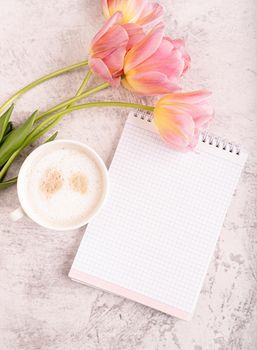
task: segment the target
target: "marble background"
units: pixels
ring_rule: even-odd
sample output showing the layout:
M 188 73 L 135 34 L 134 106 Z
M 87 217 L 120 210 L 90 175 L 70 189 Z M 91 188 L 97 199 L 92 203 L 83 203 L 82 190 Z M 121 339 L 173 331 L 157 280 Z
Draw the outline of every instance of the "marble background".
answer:
M 182 85 L 188 89 L 207 87 L 213 91 L 213 101 L 216 111 L 216 120 L 211 127 L 212 131 L 243 144 L 249 153 L 249 159 L 230 208 L 196 308 L 192 321 L 185 322 L 127 300 L 70 281 L 67 275 L 84 230 L 65 233 L 58 233 L 39 228 L 28 219 L 12 224 L 8 218 L 8 213 L 18 205 L 16 189 L 11 187 L 0 195 L 0 350 L 69 350 L 133 350 L 257 350 L 257 213 L 256 202 L 257 180 L 257 123 L 256 119 L 257 101 L 257 25 L 257 0 L 163 0 L 168 34 L 185 38 L 192 58 L 192 68 Z M 85 59 L 90 39 L 103 22 L 100 1 L 80 0 L 9 0 L 0 2 L 0 103 L 18 88 L 48 72 Z M 95 110 L 81 111 L 66 117 L 58 127 L 60 138 L 70 138 L 88 143 L 110 164 L 128 112 L 115 109 Z M 14 119 L 17 123 L 34 110 L 39 108 L 43 109 L 74 94 L 86 71 L 82 69 L 73 73 L 53 80 L 29 93 L 17 103 Z M 133 96 L 121 89 L 108 91 L 92 99 L 102 98 L 114 100 L 134 100 Z M 11 170 L 16 173 L 25 156 L 26 151 Z

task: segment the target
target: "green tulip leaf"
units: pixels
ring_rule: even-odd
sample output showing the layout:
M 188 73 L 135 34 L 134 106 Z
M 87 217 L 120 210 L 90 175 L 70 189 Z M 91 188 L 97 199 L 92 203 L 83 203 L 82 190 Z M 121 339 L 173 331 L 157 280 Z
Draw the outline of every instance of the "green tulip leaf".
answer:
M 8 125 L 7 125 L 5 133 L 0 143 L 0 148 L 1 146 L 9 135 L 13 130 L 13 126 L 12 122 L 8 122 Z
M 9 121 L 6 128 L 4 135 L 4 137 L 8 135 L 13 129 L 13 123 L 10 121 Z
M 35 111 L 24 123 L 17 128 L 15 129 L 9 134 L 0 148 L 0 167 L 2 167 L 7 161 L 14 152 L 20 148 L 29 134 L 31 130 L 35 120 L 35 118 L 37 111 Z
M 16 184 L 17 180 L 17 177 L 10 179 L 3 182 L 0 182 L 0 190 L 3 190 L 15 184 Z
M 58 134 L 58 131 L 57 131 L 47 139 L 43 142 L 46 143 L 47 143 L 55 140 Z
M 9 120 L 12 114 L 14 107 L 14 105 L 10 105 L 12 106 L 0 117 L 0 144 L 3 138 L 6 134 L 7 132 L 8 126 L 10 126 Z

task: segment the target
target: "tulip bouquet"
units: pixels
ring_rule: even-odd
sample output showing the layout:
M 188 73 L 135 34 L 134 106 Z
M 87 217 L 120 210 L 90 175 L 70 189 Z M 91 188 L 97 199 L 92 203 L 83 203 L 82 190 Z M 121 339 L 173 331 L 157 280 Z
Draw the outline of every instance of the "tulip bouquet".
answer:
M 190 66 L 190 57 L 187 52 L 183 40 L 165 36 L 165 26 L 160 20 L 164 9 L 157 3 L 150 3 L 146 0 L 102 0 L 104 14 L 106 21 L 93 39 L 89 51 L 88 60 L 69 66 L 47 75 L 29 84 L 10 97 L 0 108 L 0 140 L 0 189 L 3 189 L 15 183 L 17 178 L 6 180 L 7 171 L 15 159 L 24 149 L 51 129 L 68 113 L 81 109 L 99 106 L 115 106 L 140 109 L 153 112 L 153 121 L 162 138 L 169 146 L 177 151 L 186 151 L 193 150 L 197 143 L 200 129 L 206 128 L 213 116 L 213 110 L 208 101 L 210 93 L 204 90 L 189 92 L 180 92 L 179 79 L 186 73 Z M 14 108 L 13 102 L 24 93 L 36 86 L 56 76 L 88 65 L 88 71 L 82 83 L 75 96 L 61 103 L 42 113 L 35 112 L 19 126 L 14 129 L 11 118 Z M 116 88 L 120 86 L 140 96 L 157 96 L 157 101 L 154 106 L 136 103 L 107 101 L 91 102 L 75 104 L 80 100 L 107 88 Z M 92 74 L 100 76 L 103 81 L 100 85 L 87 89 L 86 88 Z M 51 141 L 56 137 L 57 133 L 55 133 L 45 141 Z M 151 23 L 153 28 L 148 29 Z M 144 29 L 147 24 L 148 31 Z

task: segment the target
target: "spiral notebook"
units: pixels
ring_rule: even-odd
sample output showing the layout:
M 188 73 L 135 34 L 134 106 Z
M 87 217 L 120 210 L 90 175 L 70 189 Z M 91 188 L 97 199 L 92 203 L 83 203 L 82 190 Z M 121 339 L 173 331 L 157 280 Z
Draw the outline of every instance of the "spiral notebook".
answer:
M 187 153 L 181 153 L 171 150 L 160 138 L 154 127 L 151 115 L 138 112 L 129 115 L 110 168 L 110 192 L 105 205 L 100 213 L 88 226 L 69 274 L 71 279 L 111 292 L 186 320 L 190 319 L 196 304 L 226 213 L 246 159 L 246 153 L 237 146 L 207 133 L 202 133 L 196 151 Z

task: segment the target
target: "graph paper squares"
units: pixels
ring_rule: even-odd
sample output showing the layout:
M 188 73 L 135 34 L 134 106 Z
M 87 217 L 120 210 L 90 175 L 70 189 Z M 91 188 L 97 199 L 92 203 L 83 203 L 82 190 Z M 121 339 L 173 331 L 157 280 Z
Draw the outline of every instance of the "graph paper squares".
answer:
M 160 140 L 159 135 L 144 127 L 143 120 L 141 126 L 134 123 L 132 115 L 127 121 L 110 169 L 110 192 L 107 202 L 99 215 L 89 224 L 72 267 L 88 274 L 110 282 L 190 313 L 193 312 L 209 262 L 215 247 L 229 203 L 243 167 L 235 161 L 234 157 L 231 153 L 231 161 L 210 153 L 206 144 L 206 152 L 181 154 L 173 151 Z

